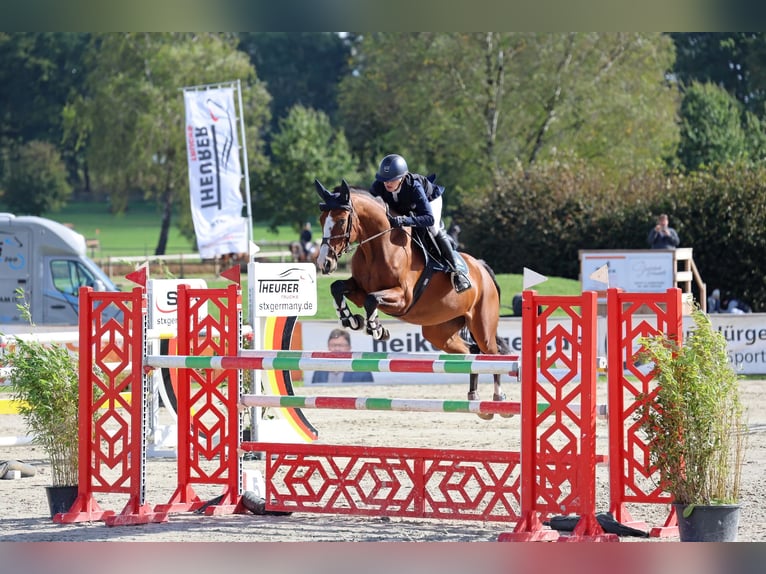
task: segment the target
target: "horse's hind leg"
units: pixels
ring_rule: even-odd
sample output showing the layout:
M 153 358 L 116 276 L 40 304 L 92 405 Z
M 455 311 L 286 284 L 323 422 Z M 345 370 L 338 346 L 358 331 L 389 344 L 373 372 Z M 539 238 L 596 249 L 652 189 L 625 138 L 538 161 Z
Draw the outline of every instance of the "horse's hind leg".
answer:
M 469 376 L 469 385 L 468 400 L 480 400 L 478 389 L 478 374 L 472 372 Z M 490 420 L 494 417 L 494 413 L 477 413 L 479 417 L 485 420 Z
M 500 353 L 497 336 L 490 334 L 493 332 L 486 329 L 485 324 L 475 322 L 471 325 L 469 325 L 469 329 L 478 349 L 482 353 L 495 355 Z M 494 384 L 493 395 L 493 401 L 502 401 L 506 400 L 506 395 L 501 387 L 501 374 L 493 374 L 493 380 Z M 478 390 L 473 388 L 479 384 L 471 380 L 471 389 L 476 391 L 478 397 Z M 496 334 L 497 322 L 494 322 L 494 329 Z M 489 326 L 493 326 L 492 321 Z
M 364 320 L 361 315 L 352 313 L 347 304 L 345 296 L 348 293 L 347 280 L 339 280 L 331 283 L 331 291 L 335 304 L 337 315 L 343 327 L 350 328 L 353 330 L 360 330 L 364 324 Z
M 465 324 L 465 320 L 461 317 L 442 324 L 429 326 L 424 326 L 422 329 L 423 336 L 427 340 L 435 347 L 440 349 L 445 352 L 453 354 L 467 354 L 473 352 L 463 338 L 460 333 Z M 480 400 L 478 388 L 478 381 L 479 375 L 476 373 L 469 373 L 469 390 L 467 394 L 468 401 L 476 401 Z M 489 420 L 493 418 L 494 414 L 479 414 L 478 416 L 485 420 Z

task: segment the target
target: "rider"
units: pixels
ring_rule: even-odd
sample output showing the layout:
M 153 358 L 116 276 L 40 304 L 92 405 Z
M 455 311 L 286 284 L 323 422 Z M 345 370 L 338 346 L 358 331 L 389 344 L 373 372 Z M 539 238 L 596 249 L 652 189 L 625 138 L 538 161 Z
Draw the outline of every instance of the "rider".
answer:
M 402 155 L 390 154 L 383 158 L 370 191 L 374 195 L 382 198 L 388 206 L 400 213 L 411 215 L 389 216 L 389 220 L 393 228 L 408 226 L 428 229 L 446 261 L 451 269 L 452 282 L 456 292 L 460 293 L 470 288 L 471 284 L 467 276 L 458 269 L 452 245 L 441 224 L 442 196 L 445 188 L 434 184 L 427 178 L 421 175 L 409 172 L 407 164 Z
M 300 243 L 302 247 L 304 254 L 305 259 L 309 259 L 311 254 L 314 249 L 312 238 L 311 223 L 306 221 L 300 234 Z

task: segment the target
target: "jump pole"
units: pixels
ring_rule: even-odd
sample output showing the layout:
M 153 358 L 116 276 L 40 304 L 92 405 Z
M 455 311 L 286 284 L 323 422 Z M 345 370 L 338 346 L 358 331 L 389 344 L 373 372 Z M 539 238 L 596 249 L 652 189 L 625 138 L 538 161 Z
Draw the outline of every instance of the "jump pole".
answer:
M 460 413 L 483 414 L 498 414 L 502 416 L 513 416 L 521 414 L 521 403 L 512 401 L 484 401 L 417 399 L 323 396 L 296 396 L 243 395 L 240 400 L 241 406 L 272 408 L 277 407 L 288 408 L 383 411 Z M 598 418 L 607 418 L 607 404 L 598 404 L 596 409 Z M 547 403 L 537 403 L 537 413 L 543 413 L 552 406 Z M 569 405 L 574 414 L 580 414 L 580 405 Z
M 399 372 L 481 374 L 518 373 L 519 362 L 506 355 L 506 360 L 450 359 L 422 359 L 414 354 L 406 358 L 387 359 L 371 358 L 346 359 L 342 358 L 309 358 L 301 353 L 290 356 L 275 356 L 269 353 L 263 354 L 258 351 L 250 351 L 247 356 L 238 355 L 230 356 L 198 356 L 184 355 L 170 356 L 152 355 L 145 357 L 144 366 L 148 368 L 244 369 L 265 370 L 319 370 L 344 371 Z

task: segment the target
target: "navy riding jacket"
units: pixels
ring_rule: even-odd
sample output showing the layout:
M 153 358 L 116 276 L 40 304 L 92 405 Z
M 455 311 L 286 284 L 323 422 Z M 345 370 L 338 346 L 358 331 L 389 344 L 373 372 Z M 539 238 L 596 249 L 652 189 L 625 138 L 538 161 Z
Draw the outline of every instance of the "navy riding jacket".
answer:
M 383 182 L 375 181 L 370 188 L 371 194 L 382 198 L 390 208 L 405 217 L 404 225 L 408 226 L 428 228 L 434 225 L 434 217 L 429 202 L 442 195 L 444 191 L 443 187 L 432 183 L 429 179 L 421 175 L 407 172 L 397 193 L 391 193 L 386 190 Z

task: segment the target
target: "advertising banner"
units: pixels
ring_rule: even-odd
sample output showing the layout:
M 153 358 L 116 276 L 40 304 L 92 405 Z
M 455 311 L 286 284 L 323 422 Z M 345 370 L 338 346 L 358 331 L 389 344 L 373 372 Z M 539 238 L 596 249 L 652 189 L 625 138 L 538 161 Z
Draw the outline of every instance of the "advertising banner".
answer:
M 723 333 L 727 341 L 727 351 L 730 361 L 741 375 L 766 375 L 766 314 L 757 313 L 745 314 L 724 314 L 710 314 L 713 326 Z M 363 331 L 346 330 L 351 337 L 351 351 L 382 352 L 437 352 L 422 336 L 418 326 L 392 320 L 383 320 L 384 325 L 391 331 L 391 338 L 385 342 L 375 341 Z M 374 383 L 388 384 L 465 383 L 467 389 L 468 377 L 461 374 L 409 373 L 373 373 Z M 337 321 L 304 321 L 302 325 L 302 341 L 304 350 L 327 350 L 329 333 L 340 326 Z M 505 318 L 500 319 L 499 334 L 509 345 L 511 354 L 521 354 L 521 318 Z M 597 354 L 599 358 L 607 358 L 607 323 L 605 317 L 599 317 L 597 323 Z M 692 318 L 684 315 L 683 322 L 685 337 L 693 326 Z M 492 375 L 481 374 L 479 378 L 480 383 L 492 383 Z M 311 384 L 313 371 L 304 371 L 304 384 Z M 500 381 L 515 383 L 517 378 L 503 374 Z M 606 373 L 601 373 L 600 381 L 606 382 Z M 551 321 L 569 321 L 563 318 Z
M 248 219 L 242 216 L 244 204 L 240 187 L 242 176 L 237 130 L 237 119 L 234 100 L 234 87 L 200 90 L 184 90 L 186 117 L 186 134 L 191 210 L 200 256 L 204 259 L 211 259 L 219 255 L 248 252 Z
M 252 290 L 255 317 L 282 316 L 312 316 L 316 314 L 317 304 L 316 269 L 313 263 L 256 263 L 251 264 L 254 270 L 255 284 Z
M 582 290 L 604 293 L 608 287 L 615 288 L 620 288 L 627 292 L 636 293 L 642 293 L 663 292 L 667 289 L 675 286 L 673 251 L 669 250 L 641 251 L 620 251 L 610 252 L 599 250 L 590 252 L 586 251 L 580 251 Z M 607 271 L 606 277 L 598 277 L 594 280 L 594 274 L 605 266 Z M 603 279 L 608 279 L 606 285 Z
M 390 332 L 390 339 L 386 341 L 374 341 L 363 329 L 359 331 L 345 330 L 350 336 L 351 342 L 351 351 L 399 353 L 433 353 L 439 351 L 423 338 L 420 326 L 394 320 L 383 320 L 384 325 Z M 391 384 L 464 383 L 468 392 L 469 375 L 458 373 L 422 373 L 374 372 L 373 383 Z M 332 331 L 340 326 L 338 321 L 306 321 L 301 323 L 303 350 L 321 351 L 328 350 L 328 339 Z M 517 319 L 501 320 L 500 334 L 507 342 L 511 349 L 511 354 L 520 354 L 521 332 L 521 320 Z M 493 376 L 489 374 L 480 374 L 479 379 L 480 384 L 486 383 L 484 395 L 491 396 Z M 313 371 L 304 371 L 304 384 L 312 385 Z M 518 382 L 517 377 L 508 375 L 501 375 L 501 382 L 510 383 Z

